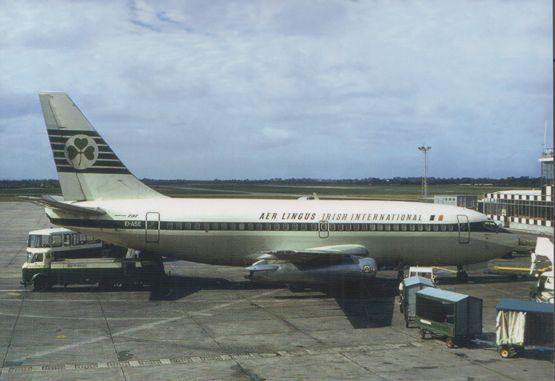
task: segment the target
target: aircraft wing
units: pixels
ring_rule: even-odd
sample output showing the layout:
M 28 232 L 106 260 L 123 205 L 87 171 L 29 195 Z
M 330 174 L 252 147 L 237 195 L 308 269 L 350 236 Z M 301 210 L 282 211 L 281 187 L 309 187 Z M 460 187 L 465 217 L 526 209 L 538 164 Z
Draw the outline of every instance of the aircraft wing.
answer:
M 319 262 L 340 262 L 347 257 L 356 256 L 364 257 L 368 256 L 368 251 L 365 246 L 354 244 L 348 244 L 346 245 L 338 245 L 309 248 L 302 250 L 279 250 L 266 252 L 259 256 L 257 260 L 277 260 L 284 261 L 295 264 L 301 264 Z M 246 268 L 250 270 L 257 270 L 255 269 Z
M 76 214 L 91 216 L 97 216 L 106 214 L 106 212 L 100 208 L 92 208 L 80 206 L 64 202 L 53 197 L 49 195 L 44 195 L 40 197 L 19 197 L 30 201 L 36 204 L 65 212 Z
M 368 250 L 364 246 L 356 244 L 347 244 L 309 248 L 301 250 L 279 250 L 262 253 L 257 257 L 258 261 L 246 268 L 249 272 L 246 278 L 256 282 L 273 282 L 297 285 L 302 284 L 323 284 L 339 282 L 361 282 L 374 277 L 378 268 L 376 261 L 368 256 Z

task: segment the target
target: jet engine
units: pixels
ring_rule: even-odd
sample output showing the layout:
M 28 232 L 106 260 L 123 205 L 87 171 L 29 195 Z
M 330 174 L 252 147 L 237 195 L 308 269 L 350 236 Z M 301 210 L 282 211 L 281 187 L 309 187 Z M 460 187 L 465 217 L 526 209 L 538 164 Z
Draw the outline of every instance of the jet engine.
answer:
M 250 272 L 247 278 L 255 282 L 268 283 L 302 284 L 319 285 L 334 283 L 355 283 L 370 279 L 376 276 L 377 264 L 375 260 L 371 258 L 363 258 L 352 255 L 345 255 L 340 262 L 330 263 L 297 263 L 268 259 L 263 259 L 246 268 Z

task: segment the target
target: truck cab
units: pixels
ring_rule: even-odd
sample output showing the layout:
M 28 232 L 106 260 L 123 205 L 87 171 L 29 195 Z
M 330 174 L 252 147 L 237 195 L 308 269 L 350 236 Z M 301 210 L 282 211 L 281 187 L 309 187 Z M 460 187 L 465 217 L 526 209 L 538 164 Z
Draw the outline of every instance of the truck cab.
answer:
M 412 266 L 409 268 L 409 272 L 407 278 L 417 276 L 429 279 L 434 285 L 436 282 L 436 275 L 433 267 Z
M 48 283 L 43 275 L 49 268 L 56 249 L 63 247 L 63 234 L 71 231 L 67 229 L 59 228 L 52 229 L 43 229 L 29 232 L 27 251 L 27 259 L 22 268 L 22 284 L 25 286 L 32 284 L 38 289 L 44 289 L 48 287 Z
M 49 268 L 51 260 L 52 254 L 49 249 L 38 249 L 40 250 L 28 251 L 27 254 L 27 261 L 23 264 L 23 268 L 28 270 Z
M 531 295 L 531 299 L 537 301 L 537 302 L 554 303 L 554 270 L 546 271 L 538 275 L 538 281 L 536 285 L 533 289 Z

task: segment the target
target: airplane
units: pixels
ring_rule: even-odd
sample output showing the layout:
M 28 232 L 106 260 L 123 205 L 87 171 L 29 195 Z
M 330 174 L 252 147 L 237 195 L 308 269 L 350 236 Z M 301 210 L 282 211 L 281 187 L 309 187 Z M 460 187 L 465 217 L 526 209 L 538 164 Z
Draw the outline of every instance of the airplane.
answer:
M 131 173 L 70 98 L 64 92 L 42 92 L 39 98 L 63 196 L 43 196 L 34 200 L 45 207 L 46 214 L 53 224 L 91 235 L 114 244 L 134 249 L 159 258 L 165 257 L 215 265 L 245 266 L 252 281 L 285 283 L 290 286 L 352 280 L 363 281 L 374 277 L 379 268 L 390 266 L 397 268 L 410 265 L 455 265 L 463 279 L 466 275 L 462 266 L 504 256 L 519 244 L 517 236 L 500 227 L 485 215 L 472 210 L 454 206 L 414 202 L 357 200 L 322 200 L 312 197 L 291 200 L 275 199 L 232 199 L 170 198 L 145 185 Z

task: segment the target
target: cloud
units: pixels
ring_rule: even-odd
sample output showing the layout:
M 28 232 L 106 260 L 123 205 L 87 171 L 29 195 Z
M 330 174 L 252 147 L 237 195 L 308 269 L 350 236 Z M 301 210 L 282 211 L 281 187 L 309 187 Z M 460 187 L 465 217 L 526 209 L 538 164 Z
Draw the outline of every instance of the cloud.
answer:
M 414 176 L 421 172 L 421 158 L 416 146 L 424 142 L 431 145 L 431 175 L 436 176 L 504 176 L 537 175 L 545 119 L 552 121 L 551 3 L 545 1 L 526 4 L 500 1 L 480 2 L 315 2 L 185 1 L 149 2 L 5 2 L 0 17 L 0 178 L 55 177 L 36 93 L 45 90 L 65 90 L 139 178 L 222 178 Z

